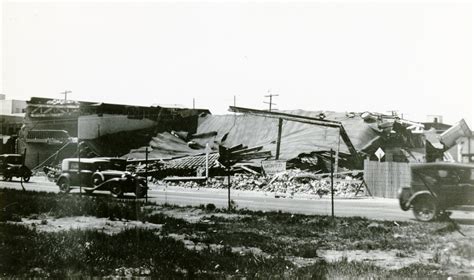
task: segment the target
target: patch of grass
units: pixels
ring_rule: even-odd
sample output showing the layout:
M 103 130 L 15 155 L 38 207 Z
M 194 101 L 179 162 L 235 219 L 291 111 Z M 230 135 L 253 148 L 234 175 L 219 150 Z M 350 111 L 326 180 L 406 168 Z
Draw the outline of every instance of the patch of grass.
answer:
M 14 220 L 15 216 L 26 217 L 35 214 L 47 214 L 56 217 L 61 217 L 85 215 L 115 219 L 138 220 L 145 214 L 143 211 L 144 202 L 133 200 L 114 200 L 108 197 L 100 197 L 80 196 L 76 194 L 54 194 L 56 193 L 22 191 L 7 189 L 0 190 L 0 205 L 8 206 L 4 211 L 0 211 L 0 221 L 10 220 Z
M 310 267 L 298 268 L 284 258 L 288 256 L 317 258 L 317 249 L 350 250 L 382 250 L 395 249 L 401 252 L 413 252 L 435 244 L 440 237 L 436 232 L 440 223 L 418 223 L 373 221 L 358 217 L 332 219 L 328 216 L 313 216 L 274 212 L 250 211 L 246 209 L 232 210 L 232 220 L 225 215 L 208 217 L 204 220 L 194 223 L 158 212 L 169 207 L 133 200 L 119 200 L 106 197 L 81 196 L 74 194 L 64 195 L 39 192 L 26 192 L 4 189 L 0 193 L 0 203 L 4 208 L 0 213 L 0 222 L 18 220 L 22 217 L 39 218 L 43 221 L 48 216 L 58 217 L 86 215 L 114 219 L 136 220 L 163 225 L 160 232 L 149 230 L 127 230 L 112 236 L 96 231 L 83 231 L 73 230 L 55 233 L 45 233 L 5 223 L 0 223 L 0 276 L 60 278 L 116 275 L 125 271 L 150 271 L 145 275 L 154 278 L 176 279 L 184 277 L 208 279 L 232 277 L 297 279 L 354 278 L 382 278 L 428 276 L 443 275 L 434 267 L 414 265 L 399 271 L 388 271 L 369 264 L 349 262 L 345 260 L 334 263 L 319 261 Z M 168 238 L 170 234 L 182 235 L 196 243 L 223 245 L 218 247 L 210 246 L 199 251 L 187 250 L 183 242 Z M 263 251 L 261 255 L 233 253 L 231 247 L 255 247 Z M 458 255 L 473 256 L 472 247 L 455 248 Z M 228 211 L 208 205 L 199 206 L 203 210 L 216 213 Z M 170 206 L 170 208 L 193 211 L 190 207 Z
M 447 275 L 439 270 L 436 266 L 416 264 L 413 264 L 407 267 L 401 269 L 391 270 L 381 268 L 369 263 L 350 261 L 344 259 L 336 262 L 327 263 L 327 273 L 326 275 L 328 279 L 356 279 L 360 278 L 369 279 L 440 279 L 446 279 Z
M 253 276 L 258 275 L 267 276 L 283 274 L 287 267 L 292 267 L 291 263 L 279 257 L 265 258 L 249 254 L 244 255 L 233 253 L 230 247 L 225 247 L 221 250 L 209 250 L 195 251 L 186 249 L 183 243 L 170 238 L 157 236 L 152 230 L 131 229 L 112 236 L 95 231 L 83 231 L 75 230 L 53 233 L 40 233 L 22 226 L 6 224 L 1 224 L 0 229 L 0 236 L 2 241 L 0 245 L 0 275 L 6 276 L 25 277 L 34 276 L 41 272 L 43 277 L 66 278 L 85 276 L 101 276 L 114 275 L 115 269 L 123 267 L 130 267 L 134 268 L 145 267 L 150 271 L 149 277 L 161 279 L 170 279 L 187 277 L 194 278 L 221 278 L 227 275 Z M 41 271 L 33 269 L 41 267 Z
M 192 225 L 183 219 L 176 218 L 165 215 L 162 213 L 156 213 L 149 216 L 144 217 L 143 220 L 144 221 L 157 224 L 162 224 L 163 226 L 161 232 L 165 235 L 171 233 L 180 233 L 189 232 L 188 228 Z

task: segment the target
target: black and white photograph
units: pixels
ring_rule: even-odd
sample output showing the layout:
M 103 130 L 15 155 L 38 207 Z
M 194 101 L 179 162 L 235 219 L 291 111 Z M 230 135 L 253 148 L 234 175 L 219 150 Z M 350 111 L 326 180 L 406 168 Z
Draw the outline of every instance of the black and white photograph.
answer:
M 473 70 L 474 2 L 467 0 L 379 0 L 316 0 L 312 1 L 242 0 L 207 1 L 121 0 L 1 0 L 0 11 L 0 279 L 468 279 L 474 279 L 474 74 Z

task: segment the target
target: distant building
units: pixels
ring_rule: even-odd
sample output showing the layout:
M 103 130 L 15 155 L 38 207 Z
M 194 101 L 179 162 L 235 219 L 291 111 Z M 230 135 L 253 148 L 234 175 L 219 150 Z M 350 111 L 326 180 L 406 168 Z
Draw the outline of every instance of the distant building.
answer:
M 471 131 L 471 136 L 463 137 L 457 140 L 457 151 L 456 155 L 457 161 L 464 163 L 474 163 L 474 131 Z
M 424 124 L 424 128 L 425 130 L 429 130 L 432 128 L 434 128 L 438 134 L 439 134 L 445 131 L 451 127 L 452 126 L 444 123 L 443 124 L 443 119 L 442 115 L 428 115 L 427 118 L 427 122 L 423 123 Z
M 5 94 L 0 94 L 0 154 L 5 153 L 13 153 L 17 152 L 16 141 L 19 132 L 23 124 L 24 114 L 26 107 L 26 101 L 18 100 L 7 100 Z
M 17 100 L 11 99 L 7 100 L 5 94 L 0 94 L 0 115 L 13 115 L 24 116 L 24 114 L 26 110 L 27 105 L 26 101 L 21 100 Z

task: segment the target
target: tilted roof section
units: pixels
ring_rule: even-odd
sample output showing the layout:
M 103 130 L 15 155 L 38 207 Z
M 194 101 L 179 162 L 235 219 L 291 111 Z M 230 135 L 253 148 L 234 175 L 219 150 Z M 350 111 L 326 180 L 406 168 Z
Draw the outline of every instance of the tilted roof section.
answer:
M 232 146 L 242 144 L 249 146 L 258 146 L 263 145 L 265 150 L 275 151 L 278 129 L 278 119 L 251 115 L 209 115 L 198 118 L 197 134 L 213 131 L 217 132 L 216 140 L 220 140 L 227 132 L 228 134 L 223 144 L 227 146 Z M 283 122 L 280 155 L 280 159 L 291 159 L 296 157 L 302 153 L 308 153 L 316 151 L 326 151 L 332 149 L 337 150 L 339 145 L 339 149 L 341 153 L 350 153 L 342 140 L 339 140 L 339 132 L 337 128 L 333 128 L 284 120 Z M 377 137 L 377 133 L 371 128 L 369 124 L 362 119 L 359 114 L 322 111 L 314 111 L 314 112 L 299 110 L 285 111 L 285 113 L 318 118 L 324 113 L 324 119 L 341 122 L 350 138 L 352 143 L 357 150 L 359 150 L 372 140 Z

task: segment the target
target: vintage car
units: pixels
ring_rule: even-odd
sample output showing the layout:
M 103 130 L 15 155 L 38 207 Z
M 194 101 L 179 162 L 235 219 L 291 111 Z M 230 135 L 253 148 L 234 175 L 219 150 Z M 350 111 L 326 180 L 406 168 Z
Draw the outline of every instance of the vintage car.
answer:
M 474 204 L 474 165 L 438 162 L 434 163 L 415 164 L 411 165 L 411 181 L 410 186 L 403 187 L 399 191 L 399 201 L 401 209 L 406 211 L 412 208 L 416 219 L 422 221 L 431 221 L 443 214 L 448 210 L 465 209 L 470 210 Z
M 86 193 L 91 193 L 96 190 L 100 190 L 109 191 L 115 197 L 122 197 L 124 193 L 132 192 L 139 198 L 144 197 L 148 189 L 145 182 L 145 178 L 134 175 L 126 171 L 126 160 L 115 158 L 80 158 L 67 158 L 62 161 L 61 168 L 61 173 L 57 179 L 56 183 L 59 187 L 61 192 L 69 192 L 73 187 L 77 188 L 81 186 Z M 80 168 L 80 177 L 79 175 Z
M 18 177 L 22 178 L 24 182 L 28 182 L 32 174 L 31 170 L 26 166 L 24 165 L 23 156 L 19 154 L 2 154 L 0 157 L 0 173 L 4 181 L 8 180 L 12 180 L 13 177 Z

